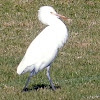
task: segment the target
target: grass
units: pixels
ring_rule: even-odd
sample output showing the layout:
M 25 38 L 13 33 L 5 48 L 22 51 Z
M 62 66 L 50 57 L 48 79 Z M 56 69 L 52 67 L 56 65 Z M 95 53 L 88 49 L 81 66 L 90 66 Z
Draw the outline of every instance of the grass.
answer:
M 0 3 L 0 100 L 56 100 L 99 100 L 100 98 L 100 1 L 98 0 L 44 0 L 46 1 L 40 0 L 1 0 Z M 73 20 L 69 24 L 67 20 L 63 20 L 64 22 L 67 26 L 69 33 L 69 37 L 67 42 L 64 46 L 64 47 L 60 49 L 56 58 L 52 63 L 51 66 L 50 72 L 52 80 L 56 87 L 61 87 L 55 90 L 55 92 L 50 89 L 48 80 L 47 79 L 45 73 L 46 73 L 46 69 L 45 69 L 41 71 L 36 75 L 31 77 L 31 79 L 28 85 L 28 88 L 33 90 L 31 90 L 26 92 L 20 92 L 23 87 L 27 78 L 28 74 L 29 73 L 26 73 L 20 76 L 16 73 L 16 69 L 19 63 L 23 57 L 25 52 L 27 48 L 30 43 L 45 26 L 38 21 L 37 15 L 37 11 L 39 7 L 44 5 L 48 5 L 53 6 L 56 10 L 58 12 L 61 14 L 66 16 Z M 43 88 L 38 88 L 36 91 L 36 86 L 45 87 Z

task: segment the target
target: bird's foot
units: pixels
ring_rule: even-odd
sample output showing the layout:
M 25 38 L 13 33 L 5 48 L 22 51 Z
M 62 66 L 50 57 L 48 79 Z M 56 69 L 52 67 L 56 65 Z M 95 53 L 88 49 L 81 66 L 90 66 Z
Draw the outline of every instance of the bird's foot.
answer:
M 57 89 L 53 86 L 51 86 L 52 90 L 55 91 Z
M 51 89 L 53 89 L 54 92 L 56 89 L 55 87 Z
M 25 92 L 29 90 L 28 88 L 23 88 L 21 92 Z

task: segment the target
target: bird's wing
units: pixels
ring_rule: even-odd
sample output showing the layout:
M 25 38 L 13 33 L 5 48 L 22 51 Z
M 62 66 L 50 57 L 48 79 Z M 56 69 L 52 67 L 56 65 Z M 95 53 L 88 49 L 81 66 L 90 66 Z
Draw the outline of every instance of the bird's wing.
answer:
M 54 31 L 51 29 L 49 29 L 49 26 L 45 28 L 32 42 L 28 48 L 25 55 L 23 59 L 19 65 L 18 67 L 23 67 L 24 69 L 28 66 L 30 66 L 34 64 L 36 66 L 38 66 L 44 63 L 47 64 L 49 64 L 54 58 L 57 52 L 57 47 L 55 45 L 52 34 L 53 34 Z

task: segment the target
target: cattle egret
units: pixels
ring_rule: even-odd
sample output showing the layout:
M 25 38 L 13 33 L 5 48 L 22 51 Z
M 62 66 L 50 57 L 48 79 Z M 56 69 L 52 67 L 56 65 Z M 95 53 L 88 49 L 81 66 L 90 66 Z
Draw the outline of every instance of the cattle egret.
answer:
M 17 68 L 17 73 L 20 75 L 21 74 L 29 71 L 30 73 L 27 80 L 25 85 L 23 89 L 24 92 L 29 81 L 31 76 L 33 75 L 31 74 L 36 74 L 36 73 L 44 68 L 47 68 L 47 74 L 46 74 L 51 86 L 54 91 L 55 89 L 55 88 L 51 80 L 49 73 L 50 65 L 53 60 L 56 56 L 59 48 L 63 46 L 66 41 L 68 37 L 68 32 L 66 27 L 64 23 L 59 19 L 60 17 L 65 18 L 66 18 L 66 17 L 56 13 L 56 12 L 52 7 L 48 6 L 42 6 L 38 11 L 38 17 L 39 19 L 42 23 L 47 25 L 47 27 L 34 39 L 28 48 L 25 55 Z

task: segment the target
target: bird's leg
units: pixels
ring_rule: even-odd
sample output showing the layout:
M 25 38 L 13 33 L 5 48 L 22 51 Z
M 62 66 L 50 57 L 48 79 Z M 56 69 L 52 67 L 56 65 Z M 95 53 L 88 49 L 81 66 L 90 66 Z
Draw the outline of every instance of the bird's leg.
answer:
M 27 80 L 25 85 L 22 91 L 25 91 L 26 89 L 26 87 L 30 79 L 30 78 L 34 72 L 35 70 L 34 68 L 30 73 Z
M 49 73 L 50 66 L 48 66 L 47 69 L 47 74 L 46 74 L 51 86 L 54 91 L 55 89 L 55 88 L 51 80 Z

